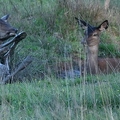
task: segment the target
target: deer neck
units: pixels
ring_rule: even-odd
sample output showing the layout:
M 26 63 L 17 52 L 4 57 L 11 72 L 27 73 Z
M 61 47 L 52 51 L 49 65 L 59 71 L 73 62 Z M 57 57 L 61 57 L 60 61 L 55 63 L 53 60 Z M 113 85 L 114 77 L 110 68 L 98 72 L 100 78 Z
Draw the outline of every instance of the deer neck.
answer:
M 93 46 L 88 46 L 87 49 L 87 72 L 93 74 L 97 74 L 98 72 L 98 44 L 97 44 Z

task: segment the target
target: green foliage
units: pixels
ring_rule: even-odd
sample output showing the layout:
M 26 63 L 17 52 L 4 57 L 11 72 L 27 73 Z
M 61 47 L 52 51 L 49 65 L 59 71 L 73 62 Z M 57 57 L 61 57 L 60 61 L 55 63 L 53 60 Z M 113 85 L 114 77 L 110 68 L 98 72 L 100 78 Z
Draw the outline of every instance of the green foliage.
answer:
M 77 55 L 77 57 L 84 58 L 84 54 L 82 46 L 80 42 L 82 38 L 82 32 L 79 36 L 78 34 L 76 22 L 73 18 L 76 16 L 91 23 L 93 25 L 99 25 L 103 20 L 108 19 L 110 22 L 108 33 L 102 34 L 101 38 L 102 42 L 99 48 L 100 49 L 99 56 L 120 57 L 119 50 L 120 37 L 119 36 L 120 32 L 119 23 L 120 25 L 119 16 L 119 5 L 120 1 L 116 0 L 111 1 L 110 5 L 110 9 L 106 14 L 103 8 L 104 1 L 96 0 L 77 0 L 20 0 L 0 0 L 0 17 L 4 14 L 11 14 L 10 23 L 15 26 L 21 31 L 26 31 L 27 36 L 18 46 L 15 53 L 15 64 L 22 60 L 25 56 L 30 55 L 34 56 L 34 60 L 32 64 L 28 67 L 28 71 L 26 70 L 33 81 L 29 82 L 20 83 L 12 84 L 13 85 L 8 84 L 0 87 L 0 120 L 14 120 L 18 119 L 31 120 L 79 120 L 96 120 L 100 119 L 101 120 L 112 119 L 119 120 L 120 116 L 120 84 L 119 80 L 120 76 L 119 74 L 99 76 L 85 76 L 80 78 L 74 79 L 57 80 L 51 75 L 58 70 L 56 70 L 56 64 L 62 61 L 66 62 L 71 60 L 73 55 Z M 42 81 L 39 77 L 45 76 L 46 80 Z M 24 70 L 21 76 L 25 74 Z M 22 79 L 26 80 L 26 77 Z
M 100 52 L 99 56 L 106 57 L 120 57 L 120 52 L 117 50 L 115 45 L 113 44 L 107 43 L 103 43 L 101 44 L 100 44 L 99 48 L 101 52 Z
M 82 46 L 80 43 L 81 39 L 82 39 L 82 35 L 78 35 L 78 29 L 76 23 L 74 19 L 75 16 L 80 17 L 80 18 L 89 22 L 94 25 L 98 25 L 102 21 L 107 18 L 110 22 L 111 27 L 110 25 L 109 29 L 112 29 L 112 33 L 116 32 L 118 37 L 114 37 L 114 39 L 120 38 L 119 37 L 119 26 L 118 28 L 119 21 L 116 20 L 120 18 L 118 18 L 114 17 L 115 18 L 109 18 L 110 14 L 112 15 L 113 13 L 118 17 L 118 12 L 114 11 L 112 11 L 113 9 L 111 11 L 108 15 L 108 17 L 103 8 L 103 2 L 92 0 L 91 2 L 88 0 L 85 1 L 81 0 L 80 1 L 68 0 L 61 1 L 61 0 L 21 0 L 13 1 L 15 0 L 2 0 L 0 6 L 1 16 L 8 13 L 11 15 L 10 22 L 14 26 L 16 26 L 19 30 L 20 31 L 26 31 L 27 35 L 26 39 L 21 42 L 18 46 L 16 50 L 15 57 L 15 63 L 18 63 L 18 61 L 22 61 L 23 58 L 29 54 L 30 55 L 34 56 L 34 61 L 32 64 L 32 68 L 29 69 L 29 74 L 33 77 L 36 73 L 39 74 L 39 71 L 43 73 L 48 73 L 48 69 L 49 67 L 50 71 L 54 71 L 54 69 L 55 63 L 62 61 L 65 59 L 67 60 L 71 59 L 71 56 L 74 56 L 75 53 L 77 57 L 85 59 L 84 58 L 84 54 Z M 110 56 L 119 57 L 119 45 L 117 48 L 112 46 L 114 46 L 115 45 L 110 45 L 114 40 L 110 40 L 111 41 L 109 45 L 106 45 L 109 41 L 109 37 L 110 38 L 111 38 L 110 33 L 106 34 L 106 33 L 102 35 L 103 44 L 104 43 L 106 44 L 105 45 L 101 44 L 100 47 L 100 56 Z M 115 4 L 118 2 L 114 2 Z
M 59 81 L 54 78 L 47 78 L 46 80 L 42 81 L 35 80 L 30 83 L 31 82 L 18 83 L 10 85 L 10 84 L 5 85 L 0 87 L 0 93 L 1 91 L 0 100 L 0 112 L 1 120 L 4 119 L 10 119 L 15 120 L 17 115 L 17 119 L 34 119 L 32 120 L 41 119 L 59 119 L 57 120 L 64 119 L 74 119 L 78 120 L 83 118 L 86 120 L 88 120 L 90 115 L 91 120 L 95 119 L 96 120 L 97 120 L 96 117 L 105 120 L 110 118 L 112 117 L 117 119 L 115 120 L 119 120 L 119 114 L 120 99 L 119 94 L 120 96 L 120 90 L 119 86 L 120 84 L 119 80 L 120 74 L 115 75 L 97 76 L 92 79 L 96 79 L 96 82 L 91 79 L 91 80 L 84 78 L 72 80 L 67 79 L 63 80 L 59 80 Z M 83 116 L 81 116 L 80 112 L 84 112 Z M 90 113 L 95 115 L 91 116 Z M 106 110 L 110 112 L 105 112 Z M 108 113 L 111 112 L 112 114 Z

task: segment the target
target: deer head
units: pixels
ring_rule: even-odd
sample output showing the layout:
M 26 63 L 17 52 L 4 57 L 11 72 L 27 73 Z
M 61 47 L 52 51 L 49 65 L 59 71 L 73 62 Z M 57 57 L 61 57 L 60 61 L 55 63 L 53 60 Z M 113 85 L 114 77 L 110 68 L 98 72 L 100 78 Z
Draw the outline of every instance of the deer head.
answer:
M 82 42 L 81 42 L 82 44 L 87 46 L 87 71 L 90 73 L 94 74 L 98 73 L 98 50 L 100 39 L 100 33 L 108 28 L 109 25 L 108 20 L 103 21 L 100 25 L 96 27 L 92 26 L 84 21 L 82 20 L 77 19 L 79 18 L 74 18 L 77 20 L 78 24 L 84 31 L 84 36 Z
M 79 20 L 79 19 L 75 17 L 76 21 L 77 19 L 78 24 L 84 31 L 84 37 L 82 41 L 82 44 L 87 44 L 89 46 L 93 46 L 99 43 L 99 36 L 101 32 L 107 29 L 109 25 L 108 20 L 106 20 L 100 24 L 100 25 L 96 27 L 92 26 L 84 21 L 83 20 Z
M 11 37 L 15 36 L 18 30 L 10 25 L 7 21 L 9 17 L 9 15 L 7 15 L 3 16 L 0 20 L 0 41 L 3 41 Z

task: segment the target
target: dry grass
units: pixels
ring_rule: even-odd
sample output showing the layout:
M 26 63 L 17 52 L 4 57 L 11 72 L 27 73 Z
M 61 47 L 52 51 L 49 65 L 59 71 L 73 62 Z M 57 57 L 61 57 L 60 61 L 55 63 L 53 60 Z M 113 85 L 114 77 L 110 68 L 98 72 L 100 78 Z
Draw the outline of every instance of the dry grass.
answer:
M 74 18 L 76 16 L 84 20 L 89 22 L 93 25 L 99 25 L 103 20 L 108 19 L 110 23 L 108 31 L 104 34 L 102 34 L 101 38 L 102 42 L 111 43 L 117 44 L 119 50 L 120 38 L 120 27 L 119 29 L 120 21 L 120 16 L 117 8 L 112 7 L 107 11 L 104 10 L 103 5 L 100 1 L 93 2 L 92 0 L 42 0 L 14 0 L 0 0 L 0 6 L 1 16 L 8 13 L 11 14 L 10 22 L 15 26 L 19 28 L 20 31 L 25 30 L 28 35 L 26 39 L 20 43 L 16 51 L 15 58 L 15 62 L 17 62 L 25 56 L 29 54 L 34 56 L 34 60 L 32 64 L 22 74 L 21 72 L 22 80 L 26 80 L 29 74 L 29 80 L 32 80 L 32 83 L 28 82 L 12 84 L 8 84 L 0 87 L 0 120 L 16 120 L 16 118 L 19 120 L 23 119 L 24 120 L 62 120 L 103 120 L 119 120 L 120 116 L 120 93 L 119 80 L 120 76 L 119 74 L 98 76 L 84 76 L 83 78 L 73 79 L 67 79 L 63 80 L 59 79 L 55 79 L 52 75 L 59 69 L 73 68 L 74 64 L 80 66 L 81 63 L 80 58 L 84 58 L 84 54 L 80 42 L 83 36 L 82 31 L 78 32 L 78 28 Z M 46 79 L 43 81 L 41 80 L 42 76 Z

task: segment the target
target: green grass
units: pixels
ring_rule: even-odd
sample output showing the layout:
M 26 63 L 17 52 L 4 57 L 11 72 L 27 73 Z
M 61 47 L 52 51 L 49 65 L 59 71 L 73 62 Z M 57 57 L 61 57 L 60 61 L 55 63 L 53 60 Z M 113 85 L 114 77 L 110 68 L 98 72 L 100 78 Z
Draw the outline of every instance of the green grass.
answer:
M 102 43 L 101 45 L 100 43 L 99 50 L 102 52 L 99 52 L 99 56 L 104 57 L 108 57 L 106 56 L 111 57 L 116 57 L 116 58 L 120 57 L 120 53 L 118 49 L 117 51 L 117 46 L 113 45 L 115 44 L 106 43 Z
M 80 42 L 83 37 L 83 33 L 79 30 L 75 20 L 74 19 L 75 16 L 89 22 L 93 25 L 99 25 L 103 20 L 108 19 L 110 23 L 109 28 L 105 33 L 101 35 L 100 56 L 119 57 L 120 32 L 119 21 L 120 17 L 119 12 L 119 0 L 115 0 L 111 1 L 110 6 L 110 10 L 105 13 L 103 6 L 103 1 L 91 0 L 82 0 L 78 3 L 73 0 L 65 0 L 65 3 L 61 0 L 0 0 L 0 16 L 7 14 L 11 15 L 9 20 L 12 25 L 19 29 L 19 31 L 24 31 L 27 33 L 27 37 L 22 41 L 21 41 L 16 50 L 15 55 L 15 64 L 19 63 L 25 56 L 30 55 L 34 56 L 34 60 L 32 64 L 20 74 L 22 79 L 27 82 L 10 84 L 0 86 L 0 120 L 67 120 L 120 120 L 120 114 L 120 74 L 103 75 L 95 76 L 86 76 L 79 78 L 75 79 L 67 79 L 63 80 L 54 78 L 53 75 L 57 70 L 56 67 L 57 63 L 65 61 L 65 62 L 74 60 L 73 55 L 84 59 L 84 54 L 82 46 Z M 43 75 L 46 79 L 42 80 L 40 79 Z M 32 81 L 30 83 L 25 80 L 28 80 Z M 28 77 L 25 77 L 29 75 L 29 80 Z
M 59 0 L 35 0 L 37 1 L 29 0 L 16 0 L 18 1 L 10 0 L 1 0 L 0 5 L 0 12 L 1 10 L 0 16 L 4 15 L 5 14 L 9 14 L 11 15 L 9 20 L 12 25 L 19 29 L 19 31 L 24 31 L 27 33 L 27 37 L 19 44 L 16 50 L 15 59 L 15 64 L 18 64 L 22 59 L 28 55 L 32 55 L 35 58 L 29 69 L 28 67 L 28 72 L 31 76 L 35 76 L 39 78 L 39 74 L 43 74 L 48 75 L 50 71 L 57 71 L 55 67 L 58 61 L 63 61 L 63 59 L 67 59 L 68 60 L 72 58 L 74 62 L 74 55 L 80 58 L 84 58 L 84 54 L 82 46 L 80 42 L 83 37 L 82 31 L 78 30 L 78 27 L 74 18 L 75 16 L 80 18 L 86 21 L 88 21 L 93 25 L 99 25 L 103 20 L 108 19 L 110 23 L 109 29 L 106 33 L 102 35 L 102 39 L 103 43 L 107 43 L 106 44 L 101 46 L 100 53 L 101 56 L 107 55 L 111 57 L 112 56 L 120 57 L 119 56 L 119 42 L 120 44 L 119 37 L 120 30 L 119 27 L 120 22 L 119 21 L 119 12 L 117 12 L 118 8 L 114 9 L 110 7 L 110 10 L 107 15 L 103 9 L 103 2 L 98 1 L 94 2 L 87 0 L 86 1 L 81 0 L 81 2 L 72 0 L 71 1 L 67 0 L 63 1 Z M 114 0 L 116 2 L 111 2 L 111 6 L 115 6 L 118 1 Z M 106 46 L 109 41 L 110 45 Z M 115 17 L 111 17 L 114 16 L 115 14 Z M 48 70 L 49 67 L 50 70 Z M 95 3 L 98 2 L 97 4 Z M 117 44 L 117 49 L 116 47 Z
M 88 120 L 98 120 L 98 118 L 101 120 L 112 119 L 119 120 L 120 112 L 120 89 L 119 87 L 120 83 L 119 78 L 119 74 L 117 75 L 97 76 L 90 80 L 82 78 L 81 79 L 77 79 L 73 81 L 67 79 L 65 80 L 55 80 L 55 78 L 50 78 L 43 81 L 41 81 L 35 80 L 30 83 L 29 82 L 10 84 L 5 85 L 0 87 L 0 116 L 1 120 L 16 120 L 16 116 L 18 120 L 22 119 L 25 120 L 49 120 L 53 119 L 58 120 L 64 119 L 65 120 L 81 120 L 79 119 Z M 92 80 L 95 79 L 95 81 Z M 114 82 L 113 80 L 114 77 Z

